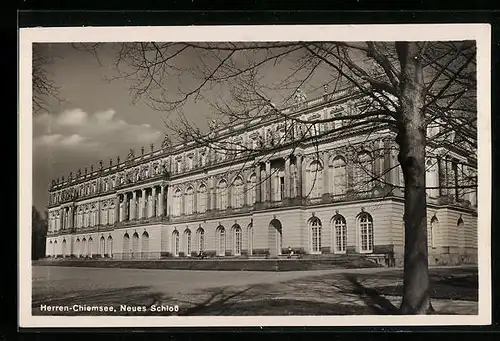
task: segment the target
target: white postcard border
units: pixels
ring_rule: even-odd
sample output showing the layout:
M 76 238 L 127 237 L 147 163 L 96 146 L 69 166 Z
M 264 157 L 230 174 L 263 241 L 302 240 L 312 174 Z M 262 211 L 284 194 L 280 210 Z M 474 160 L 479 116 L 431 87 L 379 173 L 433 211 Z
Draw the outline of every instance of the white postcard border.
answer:
M 398 25 L 283 25 L 239 26 L 127 27 L 21 28 L 19 34 L 19 62 L 18 163 L 19 174 L 18 187 L 18 246 L 18 308 L 19 326 L 28 328 L 77 327 L 187 327 L 296 326 L 391 326 L 486 325 L 491 323 L 491 119 L 491 28 L 489 24 L 402 24 Z M 32 144 L 33 140 L 31 68 L 33 43 L 80 42 L 172 41 L 331 41 L 398 41 L 477 40 L 478 152 L 478 244 L 479 292 L 478 315 L 384 316 L 235 316 L 228 317 L 212 316 L 192 316 L 188 317 L 166 316 L 162 317 L 82 316 L 32 316 L 31 224 L 32 190 Z

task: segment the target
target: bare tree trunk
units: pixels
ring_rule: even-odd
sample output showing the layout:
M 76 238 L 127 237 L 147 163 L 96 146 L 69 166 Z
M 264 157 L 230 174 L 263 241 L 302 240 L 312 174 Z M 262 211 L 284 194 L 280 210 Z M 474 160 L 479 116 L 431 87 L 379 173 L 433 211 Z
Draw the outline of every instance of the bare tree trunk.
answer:
M 401 308 L 401 314 L 425 314 L 431 312 L 428 269 L 426 202 L 425 163 L 426 132 L 425 130 L 423 109 L 424 101 L 423 75 L 419 57 L 418 46 L 414 43 L 402 43 L 396 45 L 401 67 L 402 76 L 400 85 L 401 113 L 400 127 L 397 139 L 400 149 L 398 158 L 402 167 L 405 181 L 405 240 L 403 297 Z

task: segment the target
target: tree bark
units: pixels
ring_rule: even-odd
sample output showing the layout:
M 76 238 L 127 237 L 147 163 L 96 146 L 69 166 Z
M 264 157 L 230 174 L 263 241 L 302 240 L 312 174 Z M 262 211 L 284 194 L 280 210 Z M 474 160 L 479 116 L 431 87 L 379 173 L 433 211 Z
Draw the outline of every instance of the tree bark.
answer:
M 401 67 L 400 100 L 401 116 L 399 122 L 399 133 L 396 141 L 400 147 L 398 158 L 403 170 L 405 185 L 405 205 L 404 209 L 405 231 L 404 270 L 403 298 L 400 310 L 401 314 L 427 314 L 433 311 L 430 301 L 430 289 L 428 271 L 427 231 L 426 204 L 425 161 L 426 134 L 425 127 L 425 118 L 423 110 L 424 102 L 424 89 L 423 76 L 417 43 L 398 42 L 396 46 Z

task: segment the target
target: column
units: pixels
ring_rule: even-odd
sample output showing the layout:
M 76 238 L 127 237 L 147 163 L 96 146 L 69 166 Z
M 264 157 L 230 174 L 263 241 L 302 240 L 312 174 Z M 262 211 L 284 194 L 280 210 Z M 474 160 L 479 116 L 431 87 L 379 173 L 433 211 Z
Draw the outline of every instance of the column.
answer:
M 386 183 L 386 185 L 388 184 L 392 184 L 393 182 L 392 175 L 392 171 L 391 166 L 392 168 L 391 157 L 391 152 L 390 143 L 388 140 L 384 140 L 383 170 L 382 173 L 386 173 L 384 175 L 384 179 Z
M 195 182 L 194 186 L 193 184 L 193 211 L 192 209 L 193 213 L 199 212 L 198 211 L 197 207 L 198 197 L 198 183 Z
M 164 214 L 164 192 L 165 186 L 163 185 L 161 185 L 160 189 L 159 206 L 157 214 L 157 216 L 163 216 Z
M 115 198 L 115 215 L 113 224 L 119 221 L 120 221 L 120 203 L 119 196 L 118 194 Z M 110 224 L 112 223 L 108 221 L 109 225 Z
M 302 174 L 302 156 L 303 155 L 300 154 L 296 155 L 297 181 L 297 197 L 302 197 L 302 181 L 303 183 Z
M 329 155 L 327 151 L 326 150 L 323 154 L 323 193 L 326 194 L 330 193 L 329 180 Z
M 138 218 L 140 219 L 145 217 L 146 198 L 146 194 L 145 189 L 141 189 L 141 197 L 139 201 L 139 207 Z
M 265 164 L 266 170 L 266 175 L 265 184 L 266 182 L 265 191 L 266 189 L 265 197 L 265 201 L 272 201 L 272 190 L 271 171 L 271 163 L 269 159 Z
M 261 166 L 258 162 L 255 168 L 256 178 L 256 189 L 255 187 L 256 193 L 256 202 L 260 202 L 262 201 L 261 198 Z
M 120 204 L 120 218 L 121 219 L 117 220 L 121 222 L 125 220 L 126 216 L 126 205 L 127 197 L 126 193 L 123 193 L 123 199 Z
M 228 208 L 233 206 L 232 203 L 232 191 L 234 184 L 234 179 L 229 179 L 228 177 L 227 188 L 227 192 L 226 192 L 228 204 Z
M 74 218 L 73 217 L 73 207 L 71 206 L 69 207 L 68 216 L 68 229 L 72 229 L 73 227 Z
M 438 164 L 439 168 L 438 170 L 439 172 L 439 192 L 440 196 L 446 196 L 448 193 L 448 191 L 446 187 L 448 182 L 447 179 L 447 167 L 445 159 L 439 158 Z
M 243 199 L 243 205 L 246 206 L 248 205 L 248 194 L 249 196 L 248 189 L 248 173 L 246 172 L 244 172 L 243 181 L 243 194 L 244 192 Z
M 156 186 L 153 186 L 152 189 L 151 206 L 151 217 L 154 217 L 158 216 L 156 208 L 156 197 L 157 195 L 156 190 Z
M 133 220 L 136 219 L 136 190 L 133 190 L 132 192 L 132 196 L 130 204 L 130 207 L 129 220 Z
M 284 178 L 285 182 L 284 186 L 285 188 L 284 198 L 290 198 L 291 196 L 290 190 L 291 186 L 290 187 L 291 181 L 290 162 L 290 158 L 288 157 L 286 157 L 285 162 L 285 174 Z
M 59 228 L 60 230 L 64 229 L 64 210 L 65 212 L 64 208 L 61 208 L 60 211 L 60 224 Z

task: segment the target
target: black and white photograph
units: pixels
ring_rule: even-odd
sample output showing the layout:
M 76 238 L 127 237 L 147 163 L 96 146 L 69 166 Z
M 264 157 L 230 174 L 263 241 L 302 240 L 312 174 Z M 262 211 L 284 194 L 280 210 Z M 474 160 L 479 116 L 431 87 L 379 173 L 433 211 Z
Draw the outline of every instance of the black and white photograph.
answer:
M 19 258 L 21 326 L 135 326 L 412 325 L 489 324 L 491 319 L 490 208 L 491 165 L 490 128 L 490 30 L 488 25 L 419 25 L 173 27 L 20 29 L 20 75 Z

